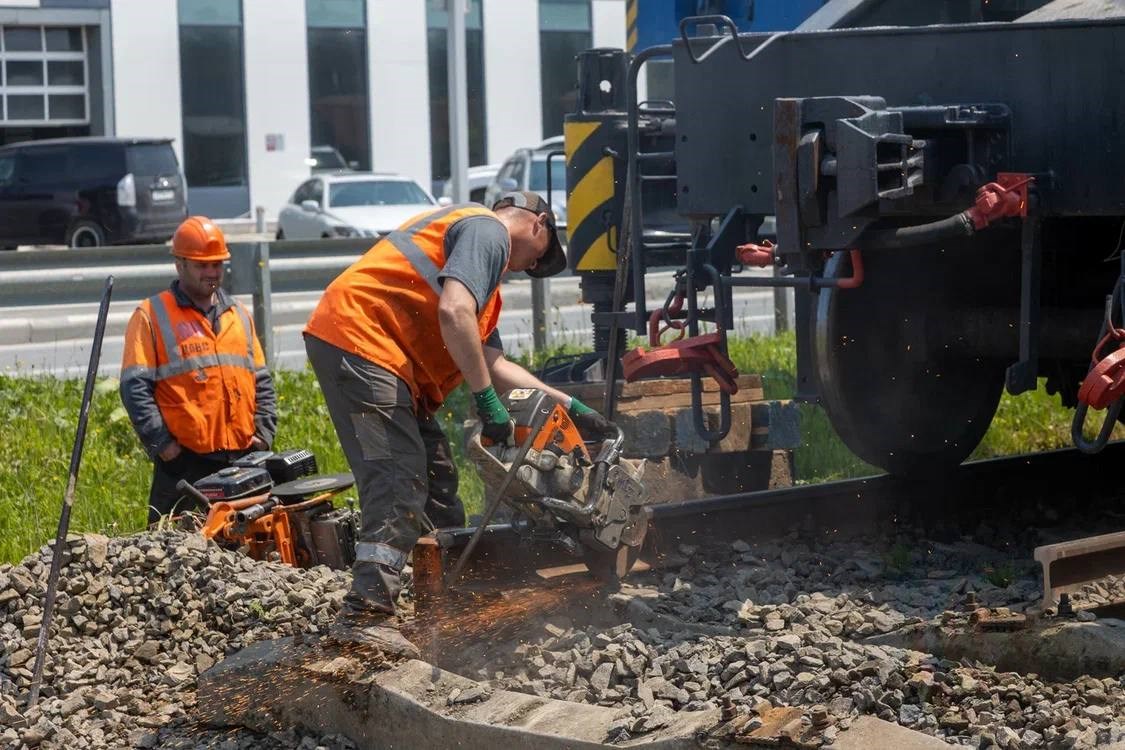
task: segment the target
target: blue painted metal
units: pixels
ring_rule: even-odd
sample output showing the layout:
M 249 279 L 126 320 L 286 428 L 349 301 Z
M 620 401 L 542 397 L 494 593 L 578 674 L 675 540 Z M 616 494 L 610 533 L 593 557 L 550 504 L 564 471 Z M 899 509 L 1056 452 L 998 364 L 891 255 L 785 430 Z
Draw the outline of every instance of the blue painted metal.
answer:
M 635 0 L 638 8 L 637 19 L 638 41 L 633 53 L 652 46 L 668 43 L 679 36 L 678 24 L 683 18 L 692 16 L 720 14 L 729 16 L 741 31 L 769 32 L 791 30 L 824 5 L 825 0 Z

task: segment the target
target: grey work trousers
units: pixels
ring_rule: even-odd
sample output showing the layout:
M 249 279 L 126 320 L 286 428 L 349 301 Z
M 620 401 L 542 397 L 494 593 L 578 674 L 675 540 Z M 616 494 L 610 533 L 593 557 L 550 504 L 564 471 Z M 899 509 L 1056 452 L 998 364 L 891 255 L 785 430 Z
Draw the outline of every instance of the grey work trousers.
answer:
M 433 528 L 465 526 L 465 511 L 457 494 L 458 476 L 447 438 L 433 415 L 417 416 L 409 386 L 391 372 L 367 360 L 306 334 L 304 343 L 343 451 L 357 483 L 362 518 L 349 605 L 391 612 L 400 587 L 399 572 L 419 536 Z

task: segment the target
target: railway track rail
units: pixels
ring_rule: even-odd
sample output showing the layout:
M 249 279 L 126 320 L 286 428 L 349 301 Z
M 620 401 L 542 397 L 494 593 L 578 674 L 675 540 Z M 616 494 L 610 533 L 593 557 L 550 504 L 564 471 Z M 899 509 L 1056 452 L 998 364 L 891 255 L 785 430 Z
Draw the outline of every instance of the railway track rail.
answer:
M 1089 456 L 1072 449 L 970 462 L 953 471 L 925 480 L 900 479 L 887 475 L 653 505 L 649 509 L 649 530 L 639 559 L 650 568 L 677 554 L 679 545 L 763 540 L 781 536 L 795 528 L 826 537 L 863 532 L 892 518 L 905 522 L 974 525 L 1014 508 L 1037 504 L 1059 510 L 1121 491 L 1115 469 L 1125 457 L 1125 444 L 1114 444 L 1099 456 Z M 573 556 L 551 545 L 527 543 L 511 525 L 490 526 L 461 576 L 464 588 L 497 590 L 580 570 Z M 415 591 L 438 597 L 443 593 L 443 573 L 451 567 L 475 531 L 474 527 L 452 531 L 441 530 L 423 539 L 415 551 Z M 1091 568 L 1090 575 L 1120 572 L 1118 559 Z M 1071 586 L 1089 579 L 1079 569 L 1065 578 Z M 1125 546 L 1123 535 L 1118 545 Z

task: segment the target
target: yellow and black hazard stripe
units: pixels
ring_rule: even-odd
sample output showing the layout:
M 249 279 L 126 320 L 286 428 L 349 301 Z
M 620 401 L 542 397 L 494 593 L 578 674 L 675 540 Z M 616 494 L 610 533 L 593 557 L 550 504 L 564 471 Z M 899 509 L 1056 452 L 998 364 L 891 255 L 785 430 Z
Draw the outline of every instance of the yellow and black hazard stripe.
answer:
M 571 266 L 579 271 L 616 271 L 617 228 L 620 224 L 622 203 L 614 188 L 623 182 L 618 174 L 619 167 L 613 158 L 605 154 L 605 146 L 612 146 L 620 154 L 624 144 L 620 118 L 591 117 L 587 119 L 572 115 L 567 117 L 564 127 L 568 192 L 567 216 L 568 253 Z M 613 143 L 621 138 L 622 144 Z
M 626 0 L 626 49 L 630 52 L 635 52 L 635 49 L 638 37 L 637 26 L 638 8 L 637 8 L 639 0 Z

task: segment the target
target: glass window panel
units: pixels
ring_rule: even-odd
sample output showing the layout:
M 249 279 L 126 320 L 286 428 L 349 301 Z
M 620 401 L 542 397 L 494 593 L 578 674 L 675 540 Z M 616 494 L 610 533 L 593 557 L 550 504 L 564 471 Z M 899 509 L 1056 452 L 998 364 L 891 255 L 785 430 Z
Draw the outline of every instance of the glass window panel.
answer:
M 48 84 L 54 86 L 85 86 L 84 62 L 80 61 L 57 61 L 51 60 L 47 62 L 48 78 Z
M 83 45 L 82 32 L 80 28 L 69 28 L 47 27 L 45 33 L 46 47 L 47 51 L 83 51 Z
M 194 26 L 180 26 L 181 84 L 184 142 L 184 162 L 188 183 L 193 187 L 238 186 L 246 184 L 245 112 L 243 82 L 243 57 L 241 29 L 236 27 Z
M 39 60 L 30 61 L 18 60 L 9 60 L 5 62 L 7 86 L 40 86 L 44 84 L 43 62 Z
M 0 187 L 14 183 L 14 173 L 16 160 L 16 156 L 14 154 L 6 156 L 0 156 Z M 0 98 L 0 105 L 2 105 L 2 98 Z
M 48 96 L 49 114 L 49 119 L 86 119 L 85 104 L 85 96 L 80 94 L 74 95 L 57 95 L 53 94 Z
M 44 97 L 40 95 L 17 95 L 9 94 L 7 98 L 8 120 L 45 120 L 44 103 Z
M 19 179 L 33 185 L 49 184 L 68 181 L 70 166 L 69 149 L 64 147 L 47 147 L 32 149 L 27 151 L 21 161 L 19 169 Z
M 309 85 L 311 134 L 312 146 L 331 146 L 339 150 L 346 161 L 357 161 L 362 169 L 369 169 L 371 165 L 367 76 L 367 44 L 365 31 L 361 29 L 335 29 L 313 28 L 308 30 Z
M 365 5 L 364 0 L 306 0 L 306 17 L 308 26 L 318 28 L 365 28 Z
M 398 205 L 431 203 L 425 192 L 413 181 L 344 181 L 335 183 L 330 186 L 329 206 L 334 208 L 380 205 Z
M 540 0 L 540 31 L 591 31 L 590 0 Z
M 179 0 L 179 24 L 184 25 L 211 25 L 228 26 L 241 24 L 241 0 Z
M 6 52 L 42 51 L 42 36 L 40 27 L 4 27 L 4 48 Z
M 429 88 L 431 97 L 430 116 L 432 179 L 444 179 L 450 175 L 450 163 L 448 91 L 448 70 L 447 33 L 445 27 L 437 28 L 431 26 L 428 32 L 428 54 Z M 485 113 L 485 90 L 483 56 L 483 32 L 479 30 L 467 30 L 466 35 L 467 84 L 469 141 L 469 165 L 486 164 L 486 143 L 487 125 Z
M 547 188 L 547 159 L 545 155 L 543 158 L 535 158 L 531 163 L 531 171 L 528 185 L 528 189 L 546 194 Z M 560 156 L 556 156 L 550 160 L 551 170 L 551 187 L 553 191 L 565 188 L 566 172 L 566 159 Z
M 156 143 L 152 144 L 133 144 L 127 147 L 127 155 L 128 171 L 138 175 L 147 176 L 175 175 L 179 173 L 179 166 L 173 149 L 169 143 Z
M 592 46 L 592 36 L 590 32 L 565 31 L 541 31 L 540 38 L 543 138 L 563 134 L 563 117 L 577 109 L 577 55 Z
M 446 29 L 448 24 L 448 13 L 446 9 L 446 0 L 431 0 L 427 4 L 427 26 L 431 29 Z M 482 0 L 470 0 L 466 23 L 467 30 L 482 30 Z
M 123 147 L 117 144 L 87 144 L 84 148 L 71 150 L 68 173 L 70 178 L 77 182 L 91 183 L 98 181 L 106 185 L 114 185 L 126 171 Z M 54 106 L 52 102 L 52 116 Z

